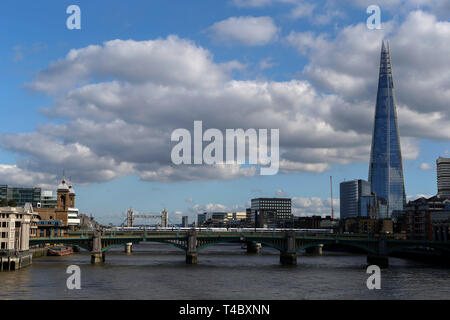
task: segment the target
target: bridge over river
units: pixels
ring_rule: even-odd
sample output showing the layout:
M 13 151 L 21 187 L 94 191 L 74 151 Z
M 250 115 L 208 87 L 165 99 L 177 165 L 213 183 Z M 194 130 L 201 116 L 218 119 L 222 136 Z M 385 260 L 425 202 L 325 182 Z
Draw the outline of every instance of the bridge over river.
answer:
M 61 244 L 82 248 L 91 252 L 91 263 L 105 262 L 105 252 L 112 248 L 124 245 L 127 252 L 131 252 L 132 245 L 145 241 L 165 243 L 185 251 L 187 264 L 196 264 L 198 259 L 198 252 L 207 247 L 222 243 L 246 243 L 248 252 L 258 252 L 260 244 L 277 249 L 280 253 L 280 263 L 295 265 L 297 261 L 297 252 L 304 250 L 310 253 L 321 253 L 323 245 L 337 245 L 347 248 L 351 247 L 361 249 L 367 253 L 367 264 L 375 264 L 381 267 L 388 267 L 388 256 L 397 251 L 410 248 L 432 248 L 443 254 L 450 254 L 450 242 L 418 240 L 402 240 L 385 237 L 376 238 L 359 235 L 312 233 L 289 231 L 268 232 L 256 231 L 252 232 L 220 231 L 199 231 L 194 229 L 186 231 L 151 230 L 133 231 L 89 231 L 72 233 L 64 237 L 44 237 L 30 238 L 30 245 Z

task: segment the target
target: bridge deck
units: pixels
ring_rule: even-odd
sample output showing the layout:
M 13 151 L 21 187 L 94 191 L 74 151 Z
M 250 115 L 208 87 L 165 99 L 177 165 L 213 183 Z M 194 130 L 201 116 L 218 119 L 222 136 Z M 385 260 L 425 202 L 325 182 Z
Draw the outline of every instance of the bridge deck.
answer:
M 101 237 L 102 240 L 126 240 L 126 239 L 143 241 L 148 240 L 185 240 L 187 236 L 187 232 L 173 231 L 158 231 L 126 232 L 123 231 L 119 232 L 106 232 Z M 205 239 L 247 240 L 266 239 L 268 240 L 285 239 L 287 233 L 283 232 L 202 232 L 196 232 L 196 239 Z M 352 241 L 371 243 L 379 242 L 379 238 L 357 235 L 327 234 L 318 234 L 296 233 L 296 240 L 304 240 L 345 242 Z M 61 237 L 30 237 L 30 243 L 36 244 L 40 243 L 61 241 L 65 242 L 72 241 L 86 241 L 92 239 L 94 233 L 90 232 L 73 232 L 67 236 Z M 404 240 L 387 238 L 385 242 L 393 244 L 426 245 L 435 245 L 450 246 L 450 242 L 419 240 Z

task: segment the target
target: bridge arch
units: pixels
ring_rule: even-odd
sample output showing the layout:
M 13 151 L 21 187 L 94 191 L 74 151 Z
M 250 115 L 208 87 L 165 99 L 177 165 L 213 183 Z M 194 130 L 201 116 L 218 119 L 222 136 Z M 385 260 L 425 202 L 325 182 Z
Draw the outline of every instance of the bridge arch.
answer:
M 375 254 L 377 254 L 377 251 L 362 244 L 351 242 L 345 242 L 333 240 L 320 240 L 322 241 L 313 242 L 299 246 L 296 249 L 297 252 L 302 250 L 306 250 L 308 248 L 320 245 L 321 244 L 325 245 L 328 244 L 336 244 L 345 249 L 345 247 L 352 247 L 361 249 L 368 253 Z
M 198 247 L 197 250 L 199 250 L 212 246 L 222 243 L 229 243 L 236 242 L 234 243 L 238 244 L 241 242 L 255 242 L 263 244 L 269 247 L 271 247 L 279 251 L 283 251 L 285 250 L 276 244 L 270 241 L 261 239 L 243 239 L 243 241 L 240 237 L 239 239 L 221 239 L 215 240 Z
M 267 246 L 275 249 L 281 252 L 285 251 L 283 250 L 285 249 L 279 246 L 273 242 L 265 240 L 259 240 L 255 242 L 259 242 L 259 243 L 267 245 Z
M 210 242 L 209 242 L 198 247 L 197 248 L 198 251 L 206 248 L 212 246 L 222 243 L 233 243 L 233 242 L 237 244 L 239 240 L 235 239 L 219 239 L 221 240 L 217 240 Z
M 155 242 L 160 243 L 167 244 L 182 250 L 185 251 L 188 249 L 184 246 L 180 244 L 168 241 L 168 240 L 150 239 L 149 240 L 148 238 L 143 241 L 148 242 Z
M 140 242 L 130 241 L 125 241 L 123 242 L 114 243 L 103 246 L 103 243 L 102 246 L 102 252 L 105 252 L 113 248 L 122 246 L 126 244 L 127 243 L 131 243 L 136 244 Z
M 113 248 L 122 246 L 128 243 L 138 244 L 141 242 L 156 242 L 170 245 L 175 247 L 184 251 L 186 251 L 186 248 L 182 245 L 166 240 L 154 239 L 150 239 L 146 238 L 148 239 L 138 240 L 140 241 L 132 240 L 125 240 L 115 243 L 110 244 L 103 246 L 102 247 L 102 252 L 105 252 Z

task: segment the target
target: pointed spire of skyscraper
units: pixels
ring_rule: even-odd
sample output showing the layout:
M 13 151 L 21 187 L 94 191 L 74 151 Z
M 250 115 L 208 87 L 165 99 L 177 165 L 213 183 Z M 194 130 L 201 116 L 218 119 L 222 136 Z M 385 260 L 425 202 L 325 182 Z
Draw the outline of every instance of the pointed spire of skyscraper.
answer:
M 371 185 L 371 189 L 378 197 L 386 200 L 388 208 L 387 214 L 388 218 L 394 210 L 402 210 L 406 201 L 404 183 L 402 161 L 398 128 L 396 107 L 391 62 L 389 48 L 389 43 L 383 41 L 381 51 L 379 78 L 372 143 L 370 160 L 369 175 L 369 181 Z

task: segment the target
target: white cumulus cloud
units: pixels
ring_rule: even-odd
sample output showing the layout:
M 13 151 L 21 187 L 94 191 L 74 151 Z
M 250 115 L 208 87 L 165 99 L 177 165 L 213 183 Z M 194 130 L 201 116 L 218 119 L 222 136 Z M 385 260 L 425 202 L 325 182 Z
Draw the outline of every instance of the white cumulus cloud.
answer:
M 214 23 L 209 29 L 212 33 L 214 38 L 219 42 L 236 42 L 250 46 L 259 46 L 267 44 L 277 39 L 278 31 L 279 31 L 272 18 L 267 16 L 260 17 L 244 16 L 242 17 L 233 17 Z

